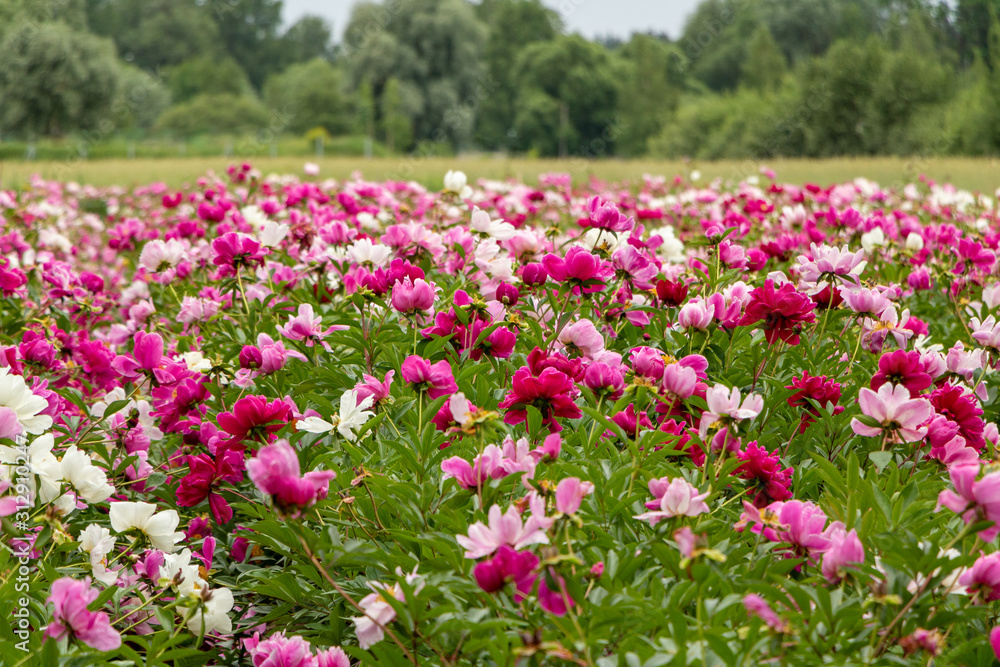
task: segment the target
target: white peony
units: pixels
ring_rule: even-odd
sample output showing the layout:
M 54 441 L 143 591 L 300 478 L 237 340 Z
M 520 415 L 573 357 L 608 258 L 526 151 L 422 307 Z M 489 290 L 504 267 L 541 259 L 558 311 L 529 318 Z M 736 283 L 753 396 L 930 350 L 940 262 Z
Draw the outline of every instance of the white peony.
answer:
M 134 528 L 145 534 L 155 548 L 168 554 L 176 551 L 176 545 L 185 535 L 180 532 L 175 532 L 180 520 L 176 510 L 167 510 L 155 514 L 156 507 L 154 504 L 139 502 L 115 502 L 110 505 L 110 520 L 112 528 L 117 532 L 121 533 Z

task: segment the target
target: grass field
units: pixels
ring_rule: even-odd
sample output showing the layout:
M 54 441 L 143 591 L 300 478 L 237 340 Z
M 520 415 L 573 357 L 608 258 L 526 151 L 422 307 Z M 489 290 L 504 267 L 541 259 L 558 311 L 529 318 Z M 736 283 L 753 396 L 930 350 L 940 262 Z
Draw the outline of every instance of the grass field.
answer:
M 503 179 L 512 177 L 533 184 L 539 174 L 553 171 L 570 172 L 576 182 L 592 177 L 619 182 L 636 182 L 645 174 L 672 176 L 699 170 L 703 182 L 719 177 L 725 180 L 738 180 L 757 173 L 761 163 L 774 169 L 780 181 L 795 183 L 815 182 L 824 185 L 864 177 L 886 185 L 902 185 L 922 174 L 941 182 L 949 182 L 966 189 L 992 194 L 1000 185 L 1000 160 L 959 158 L 928 159 L 918 158 L 851 158 L 824 160 L 777 159 L 759 163 L 751 161 L 692 162 L 641 160 L 539 160 L 485 156 L 481 157 L 406 157 L 365 159 L 361 158 L 330 158 L 318 160 L 322 176 L 343 179 L 358 171 L 369 180 L 401 179 L 417 181 L 434 188 L 440 187 L 444 173 L 450 169 L 464 170 L 471 180 L 479 178 Z M 79 162 L 32 162 L 0 161 L 0 187 L 17 189 L 24 186 L 33 173 L 44 177 L 95 185 L 132 185 L 163 181 L 172 186 L 190 182 L 210 170 L 222 174 L 235 157 L 119 160 L 99 160 Z M 273 172 L 301 174 L 305 159 L 297 157 L 256 159 L 252 163 L 265 174 Z

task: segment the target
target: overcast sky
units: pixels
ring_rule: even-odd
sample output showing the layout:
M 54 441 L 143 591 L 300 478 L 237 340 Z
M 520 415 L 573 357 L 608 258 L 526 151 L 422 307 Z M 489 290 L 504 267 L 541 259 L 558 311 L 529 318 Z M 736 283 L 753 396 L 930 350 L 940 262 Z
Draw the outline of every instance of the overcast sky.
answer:
M 686 18 L 700 0 L 542 0 L 560 13 L 570 32 L 578 32 L 588 37 L 615 35 L 624 38 L 636 31 L 646 31 L 665 32 L 676 39 Z M 316 14 L 324 17 L 333 23 L 335 39 L 339 40 L 355 0 L 284 0 L 284 12 L 287 26 L 305 14 Z

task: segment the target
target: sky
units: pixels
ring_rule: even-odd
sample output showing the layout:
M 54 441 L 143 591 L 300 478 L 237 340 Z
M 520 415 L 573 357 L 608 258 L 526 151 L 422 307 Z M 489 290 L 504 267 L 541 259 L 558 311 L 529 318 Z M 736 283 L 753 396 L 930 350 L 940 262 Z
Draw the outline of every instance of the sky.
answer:
M 563 18 L 569 32 L 578 32 L 589 38 L 600 36 L 615 36 L 625 38 L 635 31 L 665 32 L 673 38 L 678 37 L 686 18 L 701 0 L 542 0 L 545 4 L 556 10 Z M 353 5 L 354 0 L 284 0 L 284 16 L 286 25 L 290 25 L 305 14 L 321 15 L 333 24 L 335 39 L 339 41 Z

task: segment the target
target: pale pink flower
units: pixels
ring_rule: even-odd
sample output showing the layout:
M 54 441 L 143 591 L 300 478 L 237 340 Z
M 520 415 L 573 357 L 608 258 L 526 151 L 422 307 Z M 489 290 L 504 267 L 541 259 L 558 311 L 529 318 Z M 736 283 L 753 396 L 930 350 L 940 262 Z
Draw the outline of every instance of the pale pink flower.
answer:
M 488 513 L 488 524 L 477 522 L 469 527 L 468 536 L 459 535 L 455 538 L 461 546 L 466 549 L 465 558 L 476 559 L 489 555 L 505 544 L 519 550 L 533 544 L 548 543 L 548 537 L 542 527 L 543 522 L 533 513 L 525 523 L 515 506 L 511 505 L 504 514 L 499 505 L 493 504 Z
M 564 514 L 575 514 L 579 508 L 584 497 L 592 493 L 594 489 L 594 485 L 588 481 L 582 481 L 574 476 L 569 478 L 565 478 L 558 483 L 555 493 L 556 507 L 557 511 Z
M 706 302 L 696 298 L 684 305 L 680 310 L 678 314 L 677 324 L 681 328 L 685 330 L 693 329 L 702 331 L 707 330 L 714 320 L 715 308 Z
M 563 328 L 558 337 L 558 341 L 570 351 L 577 350 L 582 355 L 591 358 L 604 349 L 604 339 L 590 320 L 583 319 L 568 325 Z
M 706 401 L 708 405 L 708 410 L 702 414 L 699 426 L 699 435 L 703 438 L 707 435 L 709 428 L 717 423 L 725 424 L 755 418 L 763 409 L 764 402 L 763 397 L 751 393 L 741 402 L 741 392 L 736 388 L 729 389 L 719 383 L 706 391 Z
M 278 325 L 277 330 L 288 339 L 298 341 L 304 341 L 307 347 L 312 347 L 315 342 L 320 342 L 329 352 L 330 346 L 321 340 L 334 331 L 346 330 L 348 327 L 341 325 L 334 325 L 324 329 L 322 325 L 322 318 L 315 315 L 312 304 L 304 303 L 299 305 L 296 316 L 289 316 L 288 322 L 283 326 Z
M 665 478 L 651 480 L 649 486 L 651 493 L 655 496 L 659 496 L 659 502 L 653 501 L 646 502 L 646 506 L 652 509 L 658 507 L 655 511 L 647 512 L 633 517 L 648 522 L 654 527 L 659 521 L 679 516 L 687 516 L 692 517 L 711 511 L 704 501 L 708 496 L 708 492 L 699 494 L 698 489 L 682 478 L 671 479 Z
M 884 292 L 875 289 L 842 287 L 840 291 L 845 303 L 851 310 L 860 315 L 870 315 L 878 318 L 891 304 Z
M 827 532 L 830 542 L 828 549 L 824 553 L 821 568 L 822 573 L 829 583 L 837 583 L 843 578 L 845 570 L 849 569 L 849 566 L 863 563 L 865 558 L 863 547 L 855 529 L 847 532 L 840 525 L 834 525 Z
M 864 267 L 864 249 L 860 249 L 855 252 L 851 252 L 846 244 L 841 248 L 826 245 L 818 246 L 813 242 L 810 247 L 811 258 L 805 255 L 799 255 L 797 269 L 802 280 L 813 283 L 831 279 L 835 277 L 856 284 L 858 275 Z
M 923 439 L 927 432 L 925 424 L 933 415 L 933 406 L 924 398 L 911 399 L 909 390 L 905 386 L 886 383 L 880 387 L 877 393 L 867 388 L 862 388 L 859 393 L 858 402 L 863 414 L 875 420 L 880 426 L 870 426 L 855 418 L 850 422 L 855 434 L 870 437 L 875 437 L 886 434 L 891 437 L 897 435 L 904 442 L 913 442 Z
M 992 542 L 1000 532 L 1000 472 L 994 472 L 984 475 L 982 479 L 976 480 L 981 466 L 977 463 L 970 465 L 955 465 L 949 471 L 954 490 L 946 489 L 940 492 L 938 500 L 938 507 L 945 507 L 960 515 L 967 525 L 979 521 L 995 521 L 994 525 L 980 532 L 979 537 L 987 542 Z
M 453 478 L 462 486 L 467 489 L 475 489 L 490 479 L 502 478 L 508 474 L 501 465 L 503 453 L 499 447 L 491 444 L 485 447 L 482 454 L 474 458 L 471 464 L 466 460 L 457 456 L 447 459 L 441 463 L 441 468 L 444 473 L 444 478 Z

